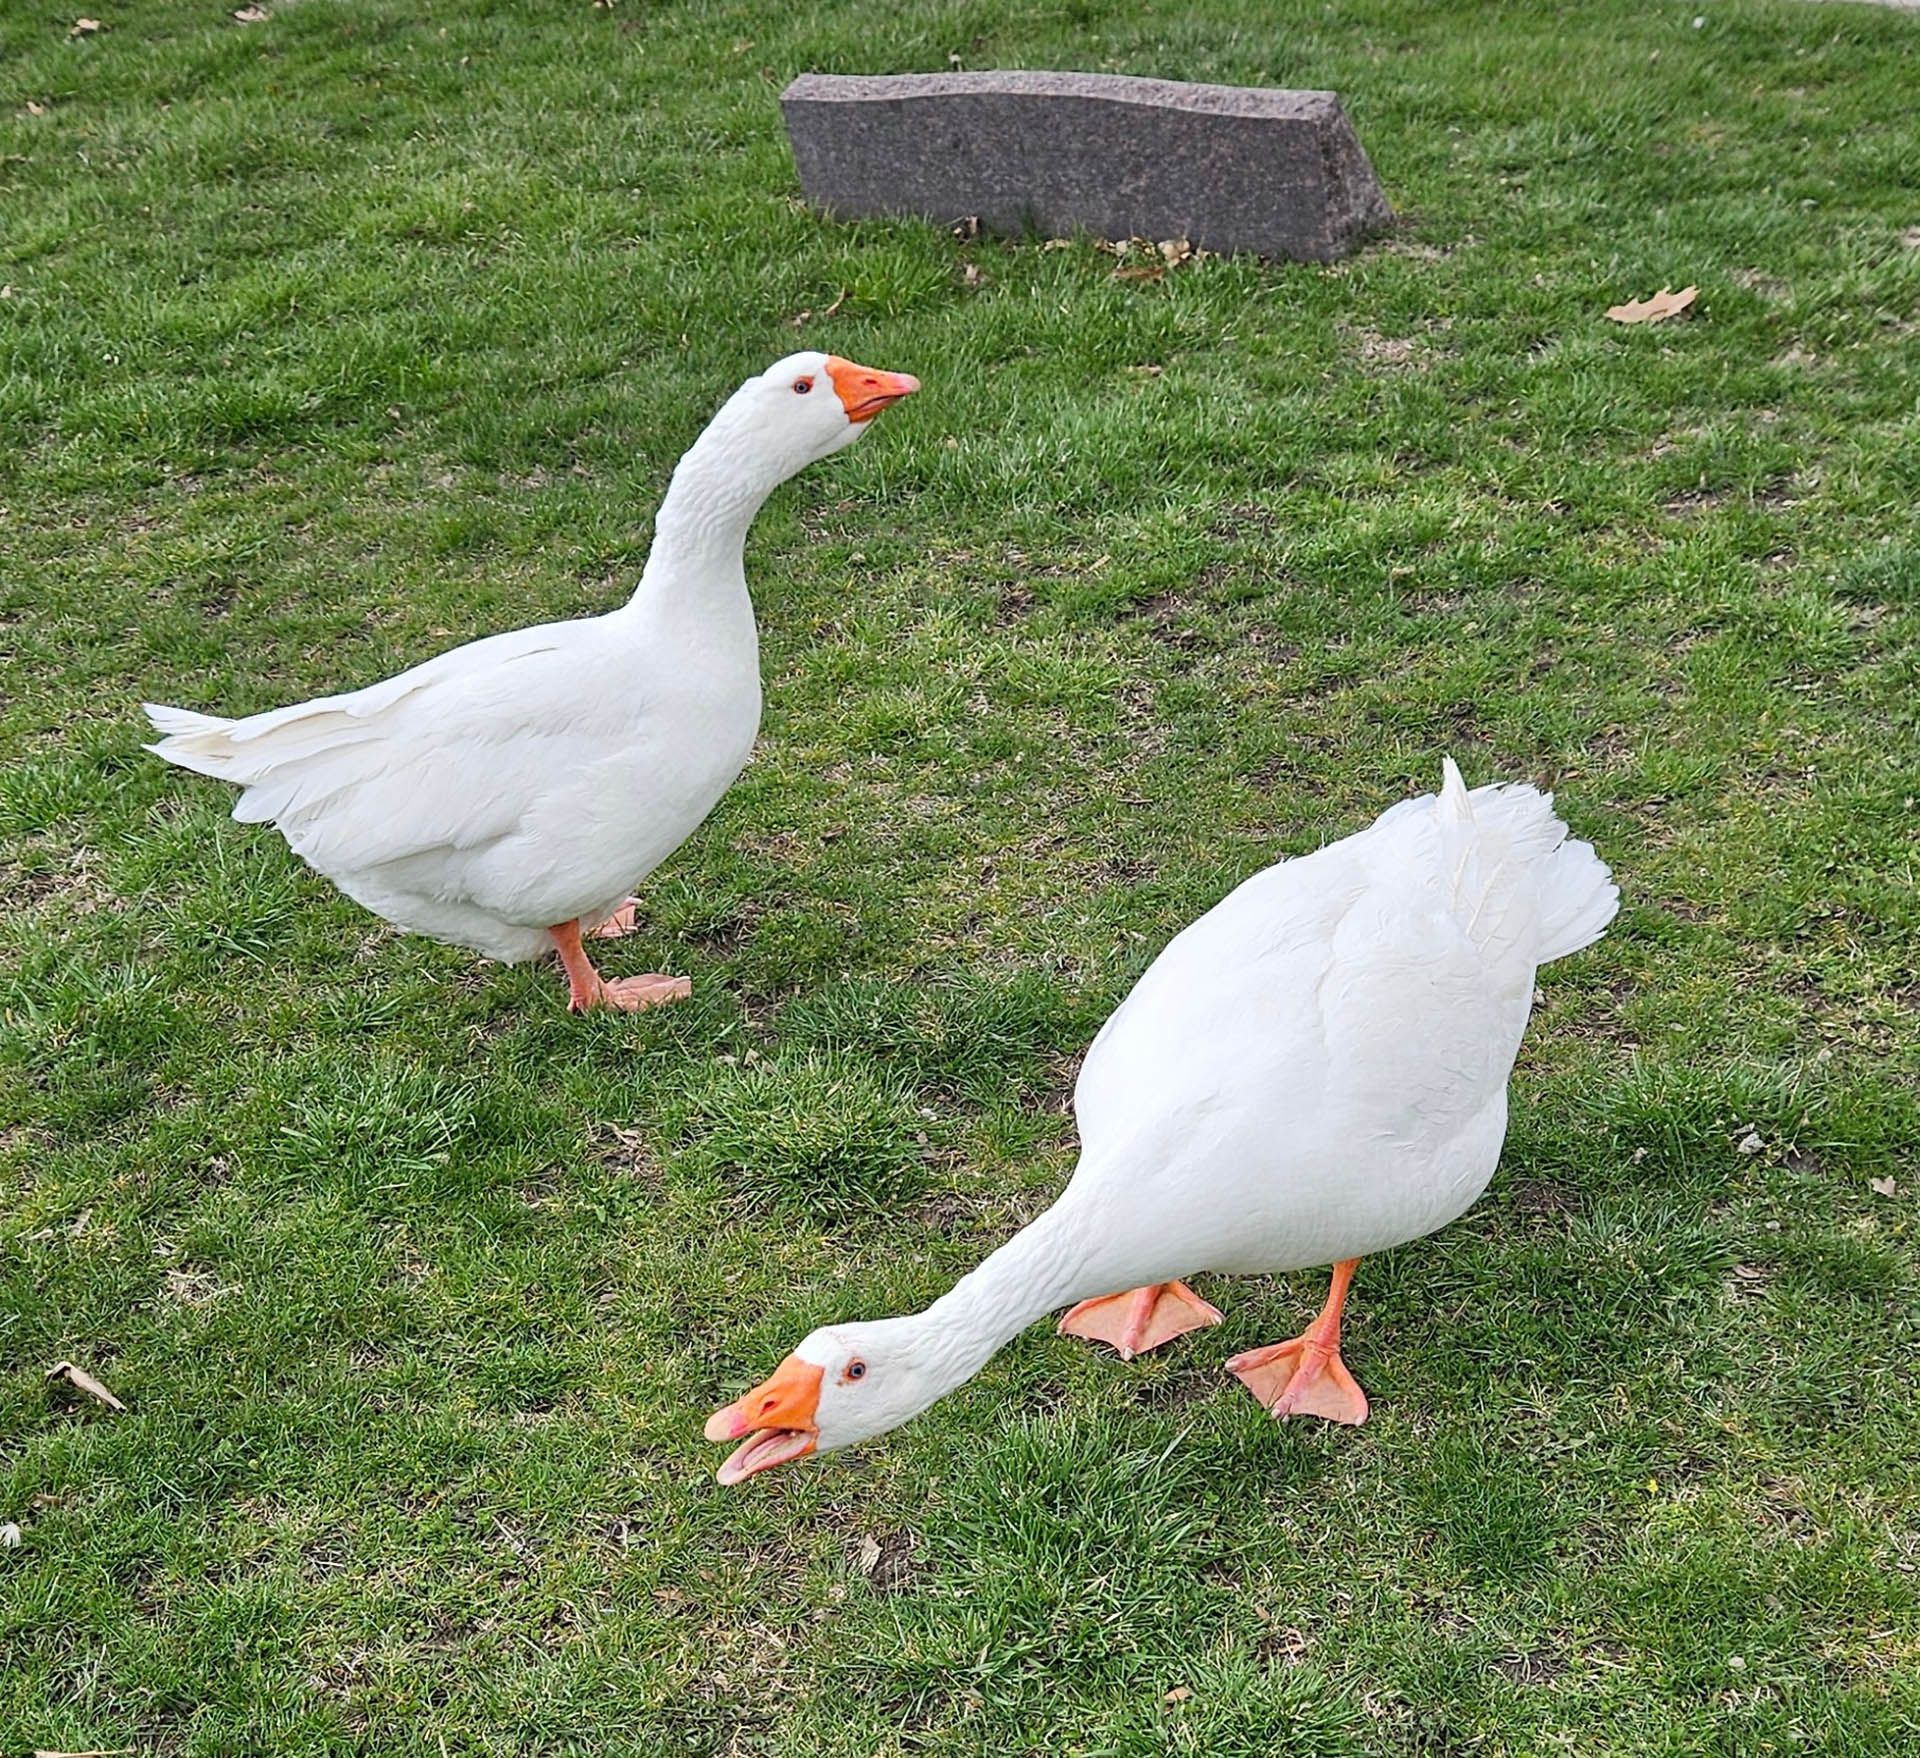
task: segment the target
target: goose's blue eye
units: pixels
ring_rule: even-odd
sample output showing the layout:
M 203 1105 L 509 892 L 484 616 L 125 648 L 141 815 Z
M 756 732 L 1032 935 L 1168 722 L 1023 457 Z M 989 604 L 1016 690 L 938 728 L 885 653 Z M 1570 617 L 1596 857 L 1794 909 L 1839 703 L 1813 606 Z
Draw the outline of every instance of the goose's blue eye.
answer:
M 793 389 L 796 394 L 805 394 L 811 391 L 814 380 L 810 377 L 802 377 L 794 382 Z
M 845 1371 L 846 1379 L 851 1380 L 857 1380 L 863 1377 L 867 1371 L 867 1367 L 863 1360 L 853 1359 L 848 1365 Z

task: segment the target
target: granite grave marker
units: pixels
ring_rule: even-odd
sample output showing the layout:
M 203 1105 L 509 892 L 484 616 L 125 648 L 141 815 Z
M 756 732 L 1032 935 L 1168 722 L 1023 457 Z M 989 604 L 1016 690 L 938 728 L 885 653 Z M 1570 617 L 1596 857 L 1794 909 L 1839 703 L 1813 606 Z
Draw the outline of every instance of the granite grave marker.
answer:
M 1105 239 L 1185 239 L 1197 248 L 1294 260 L 1335 261 L 1391 222 L 1391 210 L 1336 94 L 1212 85 L 1087 73 L 1022 71 L 879 76 L 802 75 L 780 97 L 799 174 L 810 203 L 836 217 L 916 215 L 944 224 L 973 218 L 992 232 L 1056 235 L 1082 229 Z

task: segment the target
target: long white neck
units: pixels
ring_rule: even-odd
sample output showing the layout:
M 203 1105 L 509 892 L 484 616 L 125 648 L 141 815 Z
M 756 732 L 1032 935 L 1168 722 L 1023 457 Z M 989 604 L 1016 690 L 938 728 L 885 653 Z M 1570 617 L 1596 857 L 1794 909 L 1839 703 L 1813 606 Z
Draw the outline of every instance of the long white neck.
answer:
M 740 419 L 737 402 L 727 404 L 677 464 L 655 522 L 654 537 L 641 578 L 626 608 L 654 624 L 680 624 L 753 619 L 744 576 L 743 553 L 747 531 L 763 503 L 788 474 Z
M 1085 1209 L 1069 1194 L 985 1259 L 926 1310 L 893 1322 L 916 1331 L 939 1397 L 971 1378 L 1005 1342 L 1040 1317 L 1083 1297 L 1115 1291 L 1106 1284 L 1105 1248 Z

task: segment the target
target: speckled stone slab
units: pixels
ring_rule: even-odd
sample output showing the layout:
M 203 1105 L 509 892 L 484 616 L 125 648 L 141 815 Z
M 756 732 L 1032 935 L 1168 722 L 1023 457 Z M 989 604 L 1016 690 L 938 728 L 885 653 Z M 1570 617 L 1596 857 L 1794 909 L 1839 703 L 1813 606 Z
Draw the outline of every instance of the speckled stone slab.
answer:
M 1186 239 L 1196 247 L 1292 260 L 1335 261 L 1392 220 L 1391 211 L 1336 93 L 1234 87 L 1072 72 L 1005 71 L 873 77 L 803 74 L 780 98 L 802 185 L 812 204 L 834 216 L 915 215 L 945 224 L 972 218 L 993 232 L 1056 235 L 1083 230 L 1104 238 Z

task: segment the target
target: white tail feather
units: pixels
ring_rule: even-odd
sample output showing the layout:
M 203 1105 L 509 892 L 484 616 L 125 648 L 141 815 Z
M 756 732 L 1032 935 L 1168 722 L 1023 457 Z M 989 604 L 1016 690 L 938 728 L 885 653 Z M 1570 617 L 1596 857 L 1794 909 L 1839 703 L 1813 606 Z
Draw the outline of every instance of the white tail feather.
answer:
M 233 779 L 231 733 L 237 722 L 171 706 L 150 703 L 142 705 L 150 721 L 163 739 L 144 748 L 170 763 L 191 771 L 223 779 Z
M 1589 842 L 1568 839 L 1554 852 L 1540 884 L 1537 963 L 1546 963 L 1579 950 L 1600 938 L 1619 910 L 1619 893 L 1608 868 Z
M 1444 760 L 1443 785 L 1434 812 L 1441 867 L 1454 912 L 1468 936 L 1490 953 L 1515 952 L 1537 966 L 1579 950 L 1599 938 L 1618 910 L 1618 893 L 1608 869 L 1589 843 L 1569 839 L 1567 827 L 1554 813 L 1552 796 L 1526 784 L 1495 784 L 1468 792 L 1451 757 Z
M 232 720 L 166 705 L 147 703 L 141 706 L 156 731 L 167 737 L 193 737 L 204 734 L 225 732 L 235 724 Z

